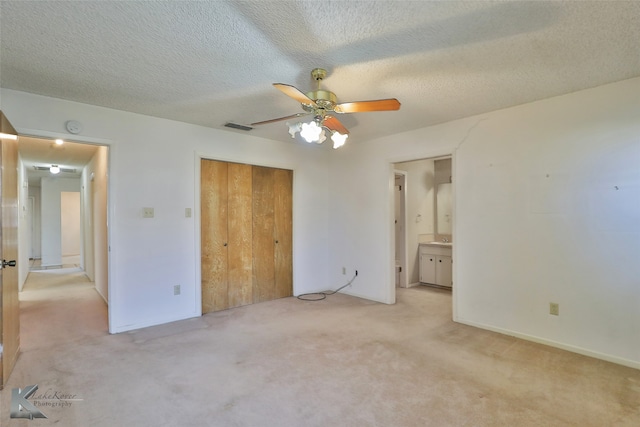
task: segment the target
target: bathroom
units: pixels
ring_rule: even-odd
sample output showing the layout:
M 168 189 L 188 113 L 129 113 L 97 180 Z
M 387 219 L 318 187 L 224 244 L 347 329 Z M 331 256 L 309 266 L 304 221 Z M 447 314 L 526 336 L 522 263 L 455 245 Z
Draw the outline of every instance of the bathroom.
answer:
M 450 156 L 394 163 L 395 177 L 394 194 L 395 216 L 396 287 L 408 287 L 423 285 L 447 288 L 452 288 L 451 272 L 453 235 L 452 235 L 452 163 Z

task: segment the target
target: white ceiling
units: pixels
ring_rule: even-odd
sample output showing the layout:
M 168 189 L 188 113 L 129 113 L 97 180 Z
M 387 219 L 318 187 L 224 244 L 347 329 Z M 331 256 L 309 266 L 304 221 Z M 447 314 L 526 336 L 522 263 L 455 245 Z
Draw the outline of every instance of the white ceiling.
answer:
M 338 117 L 351 132 L 350 142 L 361 141 L 640 76 L 640 2 L 586 1 L 481 2 L 383 1 L 171 1 L 167 2 L 127 1 L 44 2 L 1 1 L 0 83 L 2 87 L 155 116 L 236 132 L 222 126 L 227 122 L 249 123 L 301 112 L 299 104 L 271 86 L 275 82 L 295 85 L 304 92 L 313 88 L 309 72 L 317 66 L 330 70 L 323 86 L 337 94 L 339 102 L 397 97 L 402 104 L 400 111 L 349 114 Z M 250 134 L 285 141 L 292 141 L 283 122 L 256 127 Z

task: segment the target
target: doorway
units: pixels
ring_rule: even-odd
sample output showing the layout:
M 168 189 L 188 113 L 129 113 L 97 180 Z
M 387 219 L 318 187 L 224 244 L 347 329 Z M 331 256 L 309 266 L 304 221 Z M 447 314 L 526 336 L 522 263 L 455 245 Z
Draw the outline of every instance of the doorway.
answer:
M 60 193 L 61 199 L 61 251 L 63 264 L 81 264 L 81 226 L 82 222 L 81 211 L 81 201 L 80 192 L 70 192 L 64 191 Z
M 60 286 L 78 282 L 78 276 L 83 276 L 107 307 L 109 298 L 109 268 L 107 219 L 108 215 L 108 192 L 109 146 L 77 141 L 62 141 L 58 143 L 51 139 L 33 136 L 20 136 L 19 167 L 22 177 L 19 202 L 24 212 L 20 219 L 19 230 L 20 243 L 24 249 L 20 258 L 21 270 L 20 291 L 26 290 L 32 295 L 34 290 L 29 282 L 45 270 L 55 274 Z M 52 168 L 53 164 L 59 168 L 55 174 Z M 104 320 L 108 325 L 108 314 Z
M 393 205 L 394 216 L 393 234 L 395 235 L 392 264 L 397 267 L 393 287 L 411 287 L 420 285 L 420 244 L 437 241 L 446 241 L 449 245 L 453 240 L 453 229 L 452 225 L 453 215 L 452 192 L 452 155 L 441 156 L 393 163 Z M 403 270 L 404 275 L 399 274 L 399 269 Z M 401 183 L 404 191 L 399 191 Z

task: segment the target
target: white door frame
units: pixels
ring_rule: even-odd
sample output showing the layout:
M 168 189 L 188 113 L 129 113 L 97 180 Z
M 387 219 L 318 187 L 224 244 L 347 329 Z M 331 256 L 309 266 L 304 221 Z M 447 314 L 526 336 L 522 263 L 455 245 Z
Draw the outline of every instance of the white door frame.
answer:
M 395 218 L 395 205 L 394 208 L 394 228 L 395 242 L 394 240 L 396 259 L 400 265 L 400 269 L 399 286 L 404 288 L 408 287 L 407 278 L 407 271 L 408 267 L 407 256 L 408 251 L 407 244 L 407 220 L 406 197 L 407 175 L 406 171 L 394 170 L 394 176 L 402 176 L 402 186 L 399 199 L 400 209 L 399 218 Z M 396 221 L 400 221 L 401 235 L 398 237 L 398 229 Z M 394 203 L 395 201 L 395 187 L 394 183 Z M 396 247 L 400 244 L 400 248 Z
M 20 128 L 16 128 L 18 135 L 44 139 L 49 139 L 54 140 L 59 138 L 69 142 L 90 145 L 98 145 L 107 147 L 107 192 L 106 211 L 107 233 L 107 283 L 108 295 L 107 300 L 108 314 L 108 325 L 110 333 L 115 333 L 112 316 L 115 309 L 114 305 L 116 300 L 112 284 L 112 280 L 114 276 L 114 267 L 111 258 L 111 247 L 113 240 L 113 208 L 111 200 L 114 196 L 113 191 L 113 181 L 111 178 L 111 173 L 116 149 L 114 140 L 84 136 L 77 137 L 73 135 L 34 129 Z
M 448 150 L 444 152 L 426 153 L 422 156 L 401 157 L 388 160 L 389 164 L 389 187 L 387 188 L 389 200 L 389 208 L 388 212 L 389 218 L 389 242 L 394 242 L 395 232 L 395 226 L 393 221 L 395 205 L 394 188 L 396 170 L 395 164 L 425 159 L 451 158 L 452 162 L 453 191 L 452 210 L 452 235 L 458 240 L 456 219 L 457 217 L 456 212 L 457 208 L 455 178 L 457 173 L 456 164 L 456 153 Z M 396 286 L 395 285 L 395 252 L 393 244 L 389 244 L 389 263 L 391 267 L 388 277 L 388 294 L 390 303 L 395 303 Z M 457 322 L 457 288 L 454 286 L 452 290 L 452 302 L 453 320 Z M 456 282 L 457 272 L 456 272 L 458 263 L 454 262 L 452 274 L 454 283 Z M 452 254 L 454 261 L 456 257 L 457 246 L 454 244 L 452 250 Z

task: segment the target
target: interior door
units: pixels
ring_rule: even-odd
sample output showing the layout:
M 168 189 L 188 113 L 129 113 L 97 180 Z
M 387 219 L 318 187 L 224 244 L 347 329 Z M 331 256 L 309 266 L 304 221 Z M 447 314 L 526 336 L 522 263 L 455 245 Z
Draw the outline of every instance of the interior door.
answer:
M 228 255 L 228 309 L 253 303 L 252 252 L 252 166 L 247 164 L 229 163 L 228 168 Z
M 20 346 L 19 325 L 18 273 L 15 267 L 18 253 L 18 195 L 17 174 L 18 158 L 17 141 L 3 138 L 0 141 L 0 200 L 1 205 L 0 226 L 0 277 L 0 332 L 0 388 L 4 387 L 14 366 L 18 356 Z M 15 135 L 15 130 L 0 111 L 0 132 Z
M 293 171 L 282 169 L 275 169 L 274 174 L 274 227 L 275 249 L 275 298 L 282 298 L 292 296 L 293 290 L 292 227 L 293 221 L 292 213 L 293 183 Z
M 227 225 L 228 219 L 228 164 L 224 162 L 202 159 L 201 164 L 201 266 L 202 300 L 202 314 L 229 308 L 228 285 L 228 229 Z
M 274 225 L 275 218 L 274 205 L 274 177 L 275 169 L 266 167 L 252 166 L 253 178 L 252 182 L 253 190 L 253 302 L 255 303 L 273 300 L 276 294 L 275 282 L 275 246 Z

